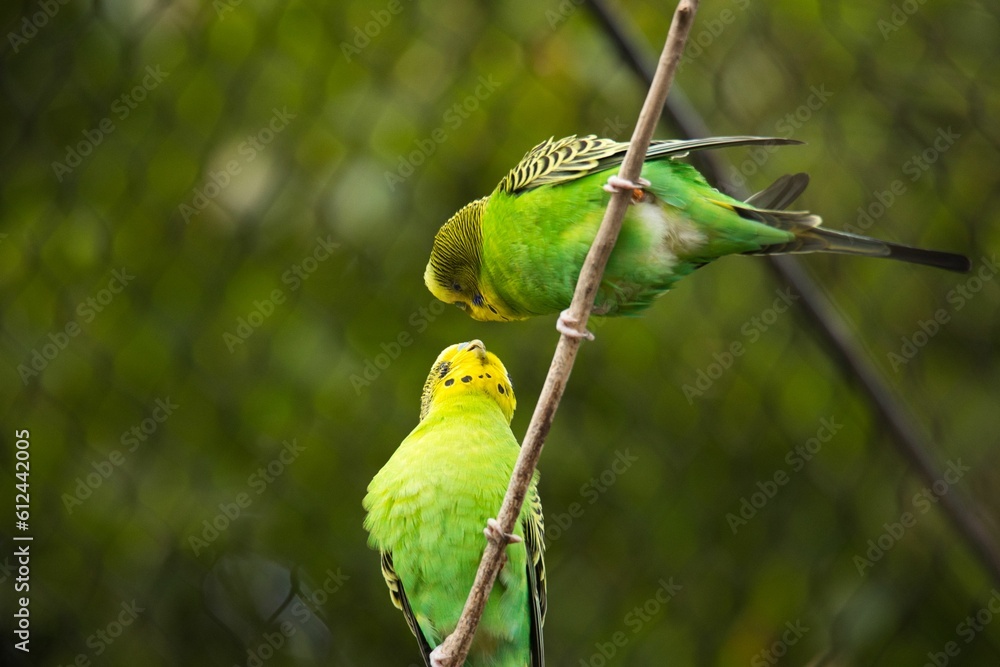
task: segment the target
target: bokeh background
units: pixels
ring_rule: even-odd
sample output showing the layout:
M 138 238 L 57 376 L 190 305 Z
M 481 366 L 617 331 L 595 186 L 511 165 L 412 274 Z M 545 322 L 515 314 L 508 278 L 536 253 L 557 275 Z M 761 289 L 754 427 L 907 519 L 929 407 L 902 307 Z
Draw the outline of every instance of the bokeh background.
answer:
M 592 132 L 627 140 L 646 91 L 587 7 L 573 2 L 386 2 L 34 0 L 4 4 L 0 115 L 0 407 L 4 498 L 13 505 L 15 429 L 31 430 L 31 664 L 296 665 L 416 665 L 420 656 L 400 614 L 392 607 L 361 523 L 365 485 L 417 421 L 420 388 L 433 358 L 447 344 L 479 337 L 509 365 L 520 401 L 513 432 L 523 435 L 557 340 L 551 318 L 511 325 L 481 324 L 433 301 L 421 278 L 435 229 L 461 205 L 488 192 L 529 147 L 550 136 Z M 697 273 L 640 318 L 595 323 L 598 340 L 583 347 L 541 461 L 550 602 L 545 639 L 551 665 L 996 664 L 1000 659 L 1000 582 L 993 582 L 908 468 L 848 375 L 834 363 L 793 299 L 760 258 L 729 258 Z M 808 171 L 814 182 L 800 202 L 835 227 L 970 254 L 977 278 L 877 260 L 822 256 L 801 259 L 900 400 L 950 476 L 936 491 L 968 496 L 995 537 L 1000 490 L 998 321 L 1000 13 L 994 3 L 703 1 L 678 83 L 713 133 L 791 136 L 808 144 L 772 152 L 727 149 L 728 180 L 758 190 L 785 172 Z M 641 49 L 658 54 L 674 5 L 634 0 L 611 5 Z M 4 660 L 13 665 L 13 517 L 1 521 Z M 678 136 L 666 122 L 658 136 Z

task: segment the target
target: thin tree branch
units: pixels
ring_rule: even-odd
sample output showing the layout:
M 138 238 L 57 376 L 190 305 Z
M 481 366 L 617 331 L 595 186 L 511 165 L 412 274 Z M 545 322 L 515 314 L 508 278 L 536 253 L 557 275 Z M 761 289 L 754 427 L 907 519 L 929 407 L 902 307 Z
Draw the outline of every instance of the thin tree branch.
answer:
M 942 469 L 932 452 L 935 448 L 917 426 L 918 421 L 902 405 L 832 306 L 829 299 L 797 261 L 789 257 L 768 256 L 769 265 L 780 281 L 789 285 L 799 294 L 808 319 L 840 367 L 860 388 L 871 404 L 875 413 L 889 433 L 899 455 L 913 467 L 926 485 L 931 486 L 943 477 Z M 995 582 L 1000 583 L 1000 548 L 958 489 L 952 488 L 938 500 L 954 529 L 970 547 Z M 586 0 L 623 58 L 641 78 L 650 81 L 648 59 L 614 14 L 607 8 L 602 0 Z M 675 88 L 667 105 L 667 113 L 686 138 L 709 136 L 710 132 L 701 116 L 686 100 L 679 88 Z M 697 153 L 709 179 L 740 199 L 747 194 L 728 184 L 723 172 L 724 161 L 715 153 L 704 151 Z
M 548 433 L 571 372 L 580 344 L 580 339 L 561 335 L 541 393 L 526 434 L 498 518 L 503 532 L 512 533 Z M 635 181 L 639 178 L 644 158 L 664 105 L 697 10 L 698 0 L 680 0 L 673 17 L 664 48 L 619 174 L 624 179 Z M 604 270 L 617 238 L 631 196 L 631 192 L 619 192 L 613 195 L 579 277 L 569 311 L 582 330 L 586 326 Z M 440 653 L 446 665 L 456 667 L 464 663 L 491 590 L 501 566 L 505 545 L 491 540 L 487 545 L 471 591 L 456 629 L 443 643 Z

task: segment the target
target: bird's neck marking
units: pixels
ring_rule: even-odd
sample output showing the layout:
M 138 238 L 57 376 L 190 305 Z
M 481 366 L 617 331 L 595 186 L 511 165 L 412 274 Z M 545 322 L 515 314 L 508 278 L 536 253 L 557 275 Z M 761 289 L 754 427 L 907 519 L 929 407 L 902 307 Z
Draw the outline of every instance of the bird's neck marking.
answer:
M 495 407 L 509 425 L 513 412 L 512 397 L 509 387 L 504 378 L 498 378 L 495 372 L 484 368 L 479 370 L 467 369 L 445 379 L 436 390 L 429 407 L 428 415 L 432 414 L 439 408 L 457 409 L 466 412 L 487 415 Z

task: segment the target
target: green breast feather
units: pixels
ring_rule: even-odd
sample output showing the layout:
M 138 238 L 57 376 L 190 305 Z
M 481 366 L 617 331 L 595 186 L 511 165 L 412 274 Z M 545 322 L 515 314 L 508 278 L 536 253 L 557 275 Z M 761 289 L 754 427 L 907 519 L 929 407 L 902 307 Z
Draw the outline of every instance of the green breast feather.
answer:
M 759 250 L 764 245 L 791 241 L 792 233 L 741 217 L 730 205 L 740 203 L 710 187 L 696 170 L 685 163 L 664 160 L 647 163 L 641 175 L 652 183 L 643 197 L 628 208 L 617 243 L 604 273 L 605 278 L 595 301 L 595 315 L 635 314 L 696 268 L 721 255 Z M 616 166 L 563 184 L 542 186 L 516 194 L 494 191 L 484 210 L 482 222 L 483 252 L 481 280 L 522 315 L 539 315 L 558 312 L 569 305 L 582 266 L 611 197 L 601 186 L 618 170 Z
M 480 347 L 483 361 L 462 349 L 479 341 L 446 349 L 428 377 L 420 421 L 370 483 L 363 505 L 367 511 L 365 522 L 371 545 L 382 553 L 382 569 L 393 603 L 402 610 L 426 661 L 429 654 L 456 627 L 487 543 L 482 531 L 489 519 L 498 513 L 520 448 L 508 425 L 514 403 L 512 388 L 501 363 Z M 542 667 L 541 625 L 545 609 L 544 564 L 542 558 L 543 522 L 535 481 L 514 532 L 524 541 L 507 547 L 507 559 L 488 602 L 467 666 Z M 448 352 L 459 348 L 453 359 Z

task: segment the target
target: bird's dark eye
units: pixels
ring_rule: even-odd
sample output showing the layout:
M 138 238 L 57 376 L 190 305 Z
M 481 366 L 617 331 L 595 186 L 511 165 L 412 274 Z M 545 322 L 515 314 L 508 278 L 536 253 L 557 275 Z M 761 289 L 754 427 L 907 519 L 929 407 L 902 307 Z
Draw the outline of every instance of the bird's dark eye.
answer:
M 461 292 L 462 290 L 461 285 L 457 282 L 452 284 L 452 289 L 457 292 Z
M 481 307 L 484 302 L 483 296 L 480 294 L 474 294 L 472 301 L 473 305 L 477 307 Z

